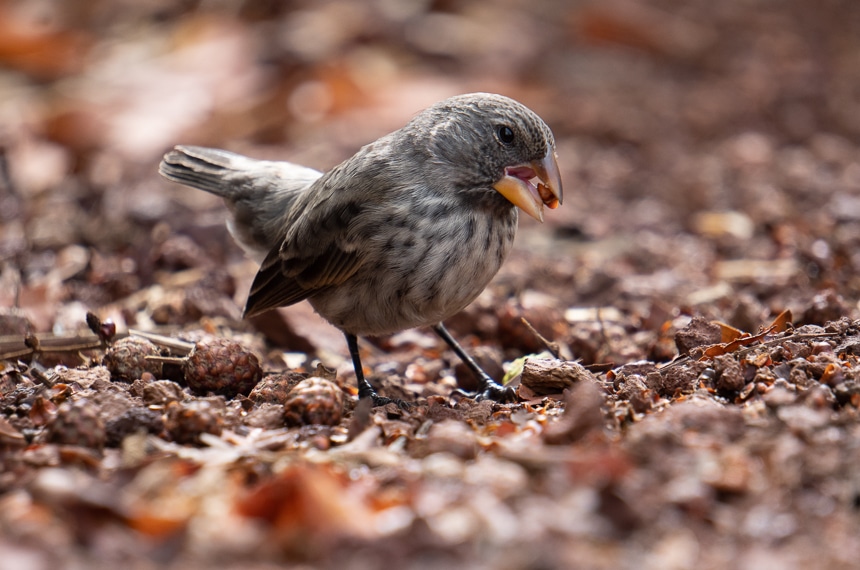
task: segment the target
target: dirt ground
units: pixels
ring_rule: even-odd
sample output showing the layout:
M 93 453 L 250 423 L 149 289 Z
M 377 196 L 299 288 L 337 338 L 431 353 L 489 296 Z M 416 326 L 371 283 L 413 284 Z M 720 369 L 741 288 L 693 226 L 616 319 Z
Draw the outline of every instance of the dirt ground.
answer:
M 860 552 L 860 6 L 848 0 L 609 1 L 499 0 L 269 2 L 265 1 L 0 0 L 0 569 L 125 568 L 564 568 L 855 568 Z M 156 164 L 174 143 L 207 145 L 326 170 L 442 97 L 469 91 L 495 91 L 519 99 L 540 114 L 555 132 L 566 200 L 542 225 L 522 216 L 515 251 L 480 299 L 447 324 L 492 375 L 516 384 L 520 403 L 504 405 L 450 396 L 475 382 L 442 342 L 424 329 L 361 342 L 365 371 L 381 393 L 415 402 L 411 408 L 357 406 L 355 379 L 342 335 L 302 304 L 243 322 L 240 310 L 255 270 L 224 228 L 225 208 L 216 198 L 160 180 Z

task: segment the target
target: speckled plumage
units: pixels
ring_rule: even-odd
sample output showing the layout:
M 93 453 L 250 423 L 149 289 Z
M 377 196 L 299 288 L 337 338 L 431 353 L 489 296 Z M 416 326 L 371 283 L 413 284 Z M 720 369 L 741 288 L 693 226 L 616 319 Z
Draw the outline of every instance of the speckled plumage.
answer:
M 435 325 L 461 310 L 477 297 L 497 272 L 511 248 L 517 227 L 517 209 L 493 186 L 506 174 L 506 168 L 554 156 L 555 143 L 551 131 L 537 115 L 516 101 L 497 95 L 473 94 L 446 99 L 419 114 L 403 128 L 373 142 L 325 174 L 288 163 L 257 161 L 227 152 L 195 147 L 179 147 L 166 155 L 159 170 L 166 178 L 221 195 L 232 211 L 231 232 L 247 251 L 262 263 L 251 290 L 245 310 L 247 316 L 307 299 L 319 314 L 349 335 L 378 335 L 424 325 Z M 503 125 L 512 129 L 513 143 L 502 142 L 498 131 Z

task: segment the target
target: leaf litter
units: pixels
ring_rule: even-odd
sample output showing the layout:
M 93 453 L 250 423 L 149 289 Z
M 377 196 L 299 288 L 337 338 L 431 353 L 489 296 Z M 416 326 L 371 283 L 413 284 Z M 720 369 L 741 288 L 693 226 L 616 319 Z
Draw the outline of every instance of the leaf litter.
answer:
M 327 568 L 408 567 L 852 567 L 860 554 L 857 504 L 860 314 L 857 310 L 860 230 L 860 110 L 851 90 L 858 80 L 855 6 L 831 4 L 811 10 L 799 0 L 776 8 L 742 3 L 523 2 L 410 6 L 334 1 L 299 9 L 249 0 L 238 7 L 95 4 L 84 10 L 18 1 L 3 6 L 0 167 L 0 547 L 10 568 L 270 567 L 284 563 Z M 205 196 L 168 187 L 154 175 L 160 153 L 178 142 L 205 144 L 326 169 L 436 100 L 468 89 L 502 91 L 528 102 L 554 127 L 569 201 L 540 227 L 523 220 L 515 251 L 487 292 L 448 325 L 487 370 L 516 387 L 521 401 L 509 406 L 449 396 L 474 381 L 453 355 L 422 330 L 371 340 L 361 346 L 369 377 L 384 395 L 417 402 L 409 409 L 358 405 L 347 353 L 337 332 L 300 306 L 244 323 L 239 308 L 254 272 L 225 231 L 223 207 Z M 216 346 L 214 361 L 185 367 L 194 346 Z M 228 374 L 187 375 L 208 368 L 249 367 L 234 387 Z

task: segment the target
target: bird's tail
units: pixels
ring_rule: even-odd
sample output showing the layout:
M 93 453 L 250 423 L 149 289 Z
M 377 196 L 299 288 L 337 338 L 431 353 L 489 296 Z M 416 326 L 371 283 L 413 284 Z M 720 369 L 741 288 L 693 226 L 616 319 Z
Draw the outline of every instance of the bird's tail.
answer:
M 195 146 L 185 146 L 179 145 L 164 156 L 159 166 L 159 173 L 169 180 L 230 199 L 235 197 L 237 183 L 242 178 L 248 180 L 250 175 L 261 162 L 238 154 L 222 150 Z
M 223 150 L 192 146 L 177 146 L 163 157 L 159 167 L 159 173 L 169 180 L 214 194 L 224 199 L 232 215 L 227 225 L 236 241 L 254 258 L 261 261 L 273 247 L 278 245 L 286 232 L 285 217 L 296 197 L 322 175 L 319 171 L 290 163 L 258 160 Z

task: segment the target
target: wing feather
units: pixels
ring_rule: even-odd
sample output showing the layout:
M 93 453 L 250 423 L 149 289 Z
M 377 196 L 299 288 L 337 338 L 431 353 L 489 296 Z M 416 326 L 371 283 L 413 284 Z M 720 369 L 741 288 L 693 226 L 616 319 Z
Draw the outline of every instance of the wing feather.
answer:
M 297 198 L 285 220 L 286 234 L 279 246 L 272 249 L 264 260 L 254 280 L 245 309 L 245 316 L 252 316 L 276 307 L 291 305 L 307 298 L 322 290 L 340 285 L 350 279 L 372 256 L 366 242 L 368 235 L 379 230 L 379 205 L 385 203 L 395 182 L 390 179 L 388 136 L 362 149 L 354 156 L 325 174 Z
M 333 243 L 329 248 L 313 258 L 285 259 L 280 249 L 274 249 L 266 259 L 254 279 L 244 312 L 246 317 L 253 316 L 273 308 L 294 304 L 303 300 L 323 289 L 341 284 L 351 277 L 360 267 L 362 260 L 358 253 L 346 251 Z

